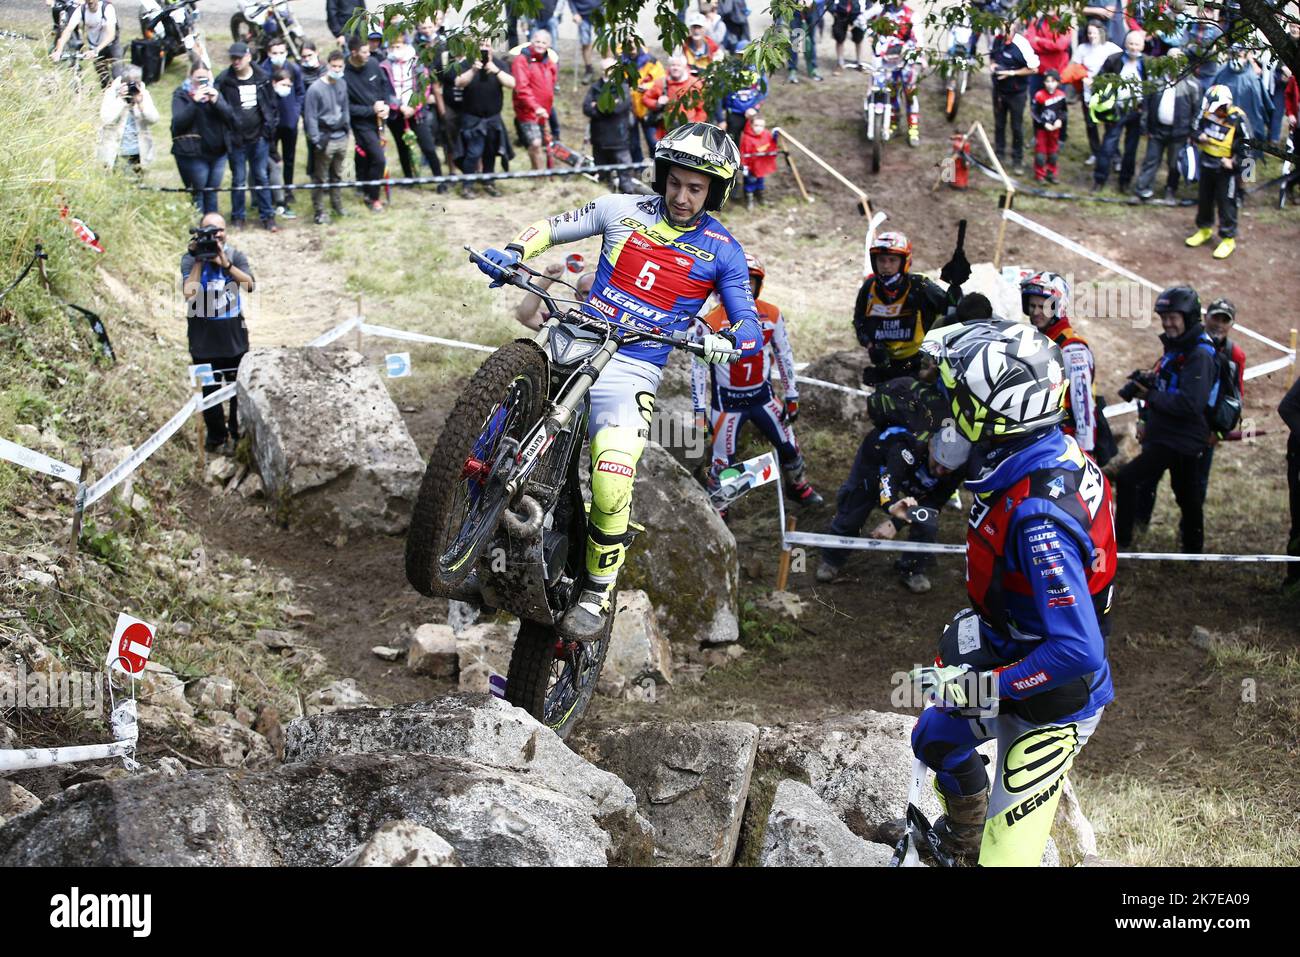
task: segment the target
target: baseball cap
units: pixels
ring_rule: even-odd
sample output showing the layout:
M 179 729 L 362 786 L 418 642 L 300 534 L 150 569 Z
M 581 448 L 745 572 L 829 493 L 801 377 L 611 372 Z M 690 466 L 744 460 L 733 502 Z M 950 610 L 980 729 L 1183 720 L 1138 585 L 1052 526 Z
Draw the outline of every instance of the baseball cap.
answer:
M 703 27 L 707 26 L 707 21 L 704 16 L 696 12 L 694 12 L 687 16 L 686 24 L 688 28 L 699 26 Z
M 228 49 L 228 55 L 232 57 L 241 57 L 249 54 L 249 49 L 248 45 L 242 42 L 233 42 Z
M 1205 310 L 1206 315 L 1222 314 L 1227 316 L 1229 320 L 1235 320 L 1235 306 L 1232 301 L 1226 298 L 1218 298 L 1212 302 Z
M 377 30 L 373 30 L 368 33 L 368 40 L 383 40 L 383 33 Z

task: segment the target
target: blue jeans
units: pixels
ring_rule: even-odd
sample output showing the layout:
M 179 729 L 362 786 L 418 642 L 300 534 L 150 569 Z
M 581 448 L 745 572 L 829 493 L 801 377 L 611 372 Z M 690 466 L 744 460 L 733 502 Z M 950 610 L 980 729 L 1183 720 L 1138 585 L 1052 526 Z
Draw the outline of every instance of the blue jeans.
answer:
M 176 156 L 175 160 L 183 183 L 186 187 L 196 191 L 205 188 L 220 188 L 226 166 L 226 155 L 216 157 L 198 156 Z M 218 193 L 214 191 L 194 192 L 194 200 L 203 215 L 218 212 Z
M 231 221 L 240 222 L 245 220 L 246 195 L 243 187 L 247 184 L 250 164 L 253 187 L 265 187 L 269 185 L 269 143 L 264 139 L 260 139 L 230 151 L 229 158 L 232 174 L 232 184 Z M 261 220 L 267 222 L 274 221 L 274 207 L 272 203 L 271 191 L 267 188 L 252 189 Z
M 1124 139 L 1121 164 L 1118 176 L 1120 189 L 1125 190 L 1133 178 L 1141 131 L 1141 117 L 1137 111 L 1112 123 L 1107 123 L 1101 146 L 1101 151 L 1093 170 L 1094 185 L 1104 186 L 1110 174 L 1110 168 L 1118 151 L 1121 135 Z

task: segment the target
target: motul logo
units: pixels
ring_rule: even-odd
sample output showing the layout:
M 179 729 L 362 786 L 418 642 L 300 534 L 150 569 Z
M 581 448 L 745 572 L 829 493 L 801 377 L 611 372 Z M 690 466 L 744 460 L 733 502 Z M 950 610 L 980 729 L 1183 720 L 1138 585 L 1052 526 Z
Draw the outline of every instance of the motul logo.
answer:
M 597 467 L 597 471 L 618 474 L 630 478 L 634 476 L 634 468 L 620 463 L 608 461 L 601 461 Z
M 1040 671 L 1035 674 L 1012 682 L 1012 688 L 1017 691 L 1026 691 L 1043 684 L 1050 680 L 1050 676 L 1045 671 Z

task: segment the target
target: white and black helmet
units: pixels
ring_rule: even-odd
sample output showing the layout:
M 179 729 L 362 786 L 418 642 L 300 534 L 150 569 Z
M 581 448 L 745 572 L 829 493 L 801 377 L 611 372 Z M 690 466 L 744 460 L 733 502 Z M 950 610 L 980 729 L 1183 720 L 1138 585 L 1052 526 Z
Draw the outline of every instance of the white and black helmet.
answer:
M 662 196 L 666 194 L 668 169 L 674 165 L 704 173 L 712 179 L 705 206 L 706 211 L 717 211 L 724 205 L 732 189 L 736 176 L 742 165 L 739 150 L 735 143 L 725 132 L 710 124 L 701 122 L 690 122 L 676 128 L 660 139 L 655 148 L 655 192 Z
M 1029 433 L 1062 422 L 1068 382 L 1061 353 L 1052 341 L 1025 322 L 987 321 L 978 323 L 939 328 L 927 335 L 923 348 L 938 361 L 941 385 L 950 404 L 953 421 L 960 433 L 971 441 Z

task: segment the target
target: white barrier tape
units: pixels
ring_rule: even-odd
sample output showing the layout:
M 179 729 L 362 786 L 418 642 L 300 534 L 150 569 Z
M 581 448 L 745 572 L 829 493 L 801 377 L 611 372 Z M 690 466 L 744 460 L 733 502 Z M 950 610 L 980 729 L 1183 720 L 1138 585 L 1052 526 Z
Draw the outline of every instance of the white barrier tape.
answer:
M 859 395 L 865 397 L 869 397 L 872 393 L 866 390 L 854 388 L 819 379 L 796 375 L 795 379 L 797 383 L 804 383 L 839 391 L 854 395 Z
M 1250 380 L 1279 370 L 1291 366 L 1295 361 L 1293 357 L 1289 356 L 1284 356 L 1278 359 L 1252 367 L 1246 369 L 1244 375 L 1245 380 Z
M 234 397 L 237 391 L 237 383 L 228 383 L 209 395 L 202 397 L 198 404 L 197 410 L 201 412 Z
M 195 397 L 191 396 L 182 408 L 164 425 L 137 448 L 121 463 L 105 476 L 86 489 L 85 506 L 88 507 L 106 494 L 133 472 L 169 438 L 176 432 L 195 411 L 197 404 Z
M 1084 258 L 1157 292 L 1163 291 L 1162 287 L 1134 273 L 1115 262 L 1044 226 L 1017 213 L 1011 209 L 1003 209 L 1004 218 L 1058 244 Z
M 1111 260 L 1036 222 L 1023 216 L 1011 209 L 1003 209 L 1003 218 L 1017 224 L 1087 259 L 1158 293 L 1164 291 L 1162 287 L 1130 271 Z M 1292 356 L 1291 348 L 1239 324 L 1234 324 L 1235 330 L 1279 350 L 1287 356 Z
M 938 554 L 965 554 L 965 545 L 913 543 L 879 539 L 859 538 L 813 533 L 791 532 L 783 535 L 783 547 L 797 545 L 863 550 L 893 551 Z M 1293 556 L 1270 554 L 1196 554 L 1149 552 L 1118 552 L 1119 559 L 1206 562 L 1269 563 L 1300 562 L 1300 556 Z
M 436 344 L 456 348 L 487 352 L 496 352 L 496 347 L 449 339 L 397 329 L 379 325 L 373 325 L 363 322 L 360 326 L 361 331 L 366 334 L 380 337 L 422 343 Z
M 335 341 L 361 323 L 362 318 L 358 316 L 350 319 L 329 330 L 307 344 L 310 347 L 323 347 Z
M 119 741 L 111 744 L 18 750 L 0 750 L 0 772 L 45 768 L 65 764 L 130 756 L 136 746 L 136 741 Z
M 69 465 L 4 439 L 0 439 L 0 458 L 32 470 L 40 472 L 76 485 L 79 479 L 79 470 Z

